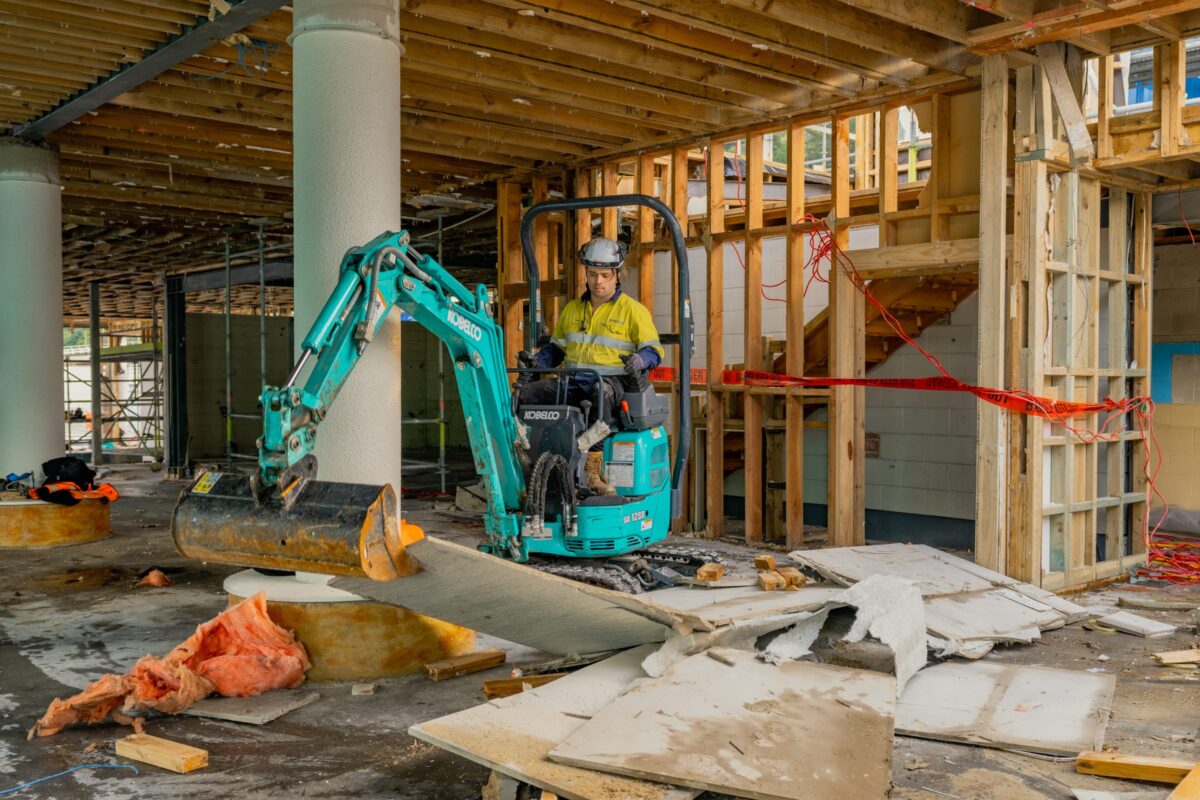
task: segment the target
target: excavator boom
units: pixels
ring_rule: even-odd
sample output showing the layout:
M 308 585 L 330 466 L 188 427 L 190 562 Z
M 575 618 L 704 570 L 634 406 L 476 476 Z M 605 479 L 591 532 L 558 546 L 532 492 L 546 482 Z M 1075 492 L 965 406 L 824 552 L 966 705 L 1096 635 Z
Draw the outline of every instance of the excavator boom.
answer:
M 432 258 L 412 249 L 408 233 L 386 233 L 345 255 L 336 287 L 302 342 L 302 355 L 283 387 L 265 387 L 261 399 L 265 423 L 255 473 L 203 472 L 181 496 L 172 517 L 172 533 L 178 551 L 195 559 L 248 566 L 389 579 L 413 573 L 419 568 L 403 549 L 421 532 L 399 520 L 393 487 L 318 481 L 315 451 L 318 426 L 385 318 L 397 305 L 441 340 L 449 351 L 462 400 L 476 468 L 488 493 L 487 527 L 490 550 L 520 557 L 519 534 L 524 478 L 514 447 L 518 431 L 510 407 L 502 334 L 488 312 L 486 288 L 470 291 Z M 316 360 L 304 383 L 298 383 L 308 361 Z

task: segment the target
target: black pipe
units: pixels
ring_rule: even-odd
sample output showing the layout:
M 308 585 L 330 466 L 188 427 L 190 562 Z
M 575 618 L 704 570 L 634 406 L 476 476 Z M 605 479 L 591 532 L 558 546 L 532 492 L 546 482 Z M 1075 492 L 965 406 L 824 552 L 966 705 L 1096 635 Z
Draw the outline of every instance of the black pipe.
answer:
M 676 456 L 672 479 L 672 518 L 678 518 L 682 512 L 682 481 L 690 446 L 690 361 L 694 345 L 692 333 L 688 265 L 684 233 L 677 218 L 668 206 L 657 198 L 640 194 L 625 194 L 603 197 L 554 200 L 536 204 L 525 215 L 521 224 L 520 236 L 530 289 L 530 308 L 526 336 L 526 350 L 533 352 L 538 334 L 543 325 L 540 297 L 540 274 L 534 251 L 531 223 L 541 214 L 556 211 L 571 211 L 637 205 L 649 207 L 661 216 L 672 235 L 677 273 L 679 320 L 680 324 L 676 429 Z

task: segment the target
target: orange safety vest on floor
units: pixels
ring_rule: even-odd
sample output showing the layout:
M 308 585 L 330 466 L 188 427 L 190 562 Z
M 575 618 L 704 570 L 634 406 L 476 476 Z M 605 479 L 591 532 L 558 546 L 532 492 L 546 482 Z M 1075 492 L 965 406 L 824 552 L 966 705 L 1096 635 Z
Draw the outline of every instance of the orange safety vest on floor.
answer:
M 81 489 L 77 483 L 62 481 L 47 484 L 29 489 L 28 494 L 32 499 L 54 502 L 64 496 L 58 493 L 64 493 L 77 502 L 84 499 L 99 499 L 109 502 L 118 500 L 120 496 L 116 489 L 109 483 L 104 483 L 98 486 L 90 486 L 86 489 Z M 56 495 L 54 500 L 50 499 L 50 495 Z

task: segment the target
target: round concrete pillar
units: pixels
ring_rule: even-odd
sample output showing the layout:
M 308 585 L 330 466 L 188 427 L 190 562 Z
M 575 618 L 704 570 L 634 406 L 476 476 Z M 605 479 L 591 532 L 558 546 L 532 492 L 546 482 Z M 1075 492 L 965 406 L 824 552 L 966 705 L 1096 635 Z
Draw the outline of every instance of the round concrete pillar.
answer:
M 386 230 L 401 230 L 400 55 L 397 0 L 298 0 L 294 5 L 293 57 L 295 284 L 295 338 L 298 345 L 335 284 L 342 256 L 349 247 L 361 245 Z M 401 474 L 401 363 L 399 312 L 393 312 L 381 327 L 319 430 L 316 449 L 322 479 L 375 484 L 390 482 L 399 491 Z
M 0 137 L 0 273 L 5 283 L 0 295 L 0 430 L 0 475 L 33 470 L 40 480 L 42 462 L 64 454 L 63 354 L 62 349 L 62 206 L 57 147 L 44 142 L 27 142 L 14 137 Z

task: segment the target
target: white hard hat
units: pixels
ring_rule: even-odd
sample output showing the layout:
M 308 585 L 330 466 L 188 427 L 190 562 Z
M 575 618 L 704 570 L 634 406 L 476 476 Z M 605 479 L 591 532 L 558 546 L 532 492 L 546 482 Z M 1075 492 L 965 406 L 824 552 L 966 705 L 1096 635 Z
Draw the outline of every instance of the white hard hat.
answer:
M 623 266 L 625 256 L 628 250 L 628 244 L 601 236 L 593 238 L 580 248 L 577 255 L 578 261 L 586 267 L 599 268 L 610 268 L 619 271 Z

